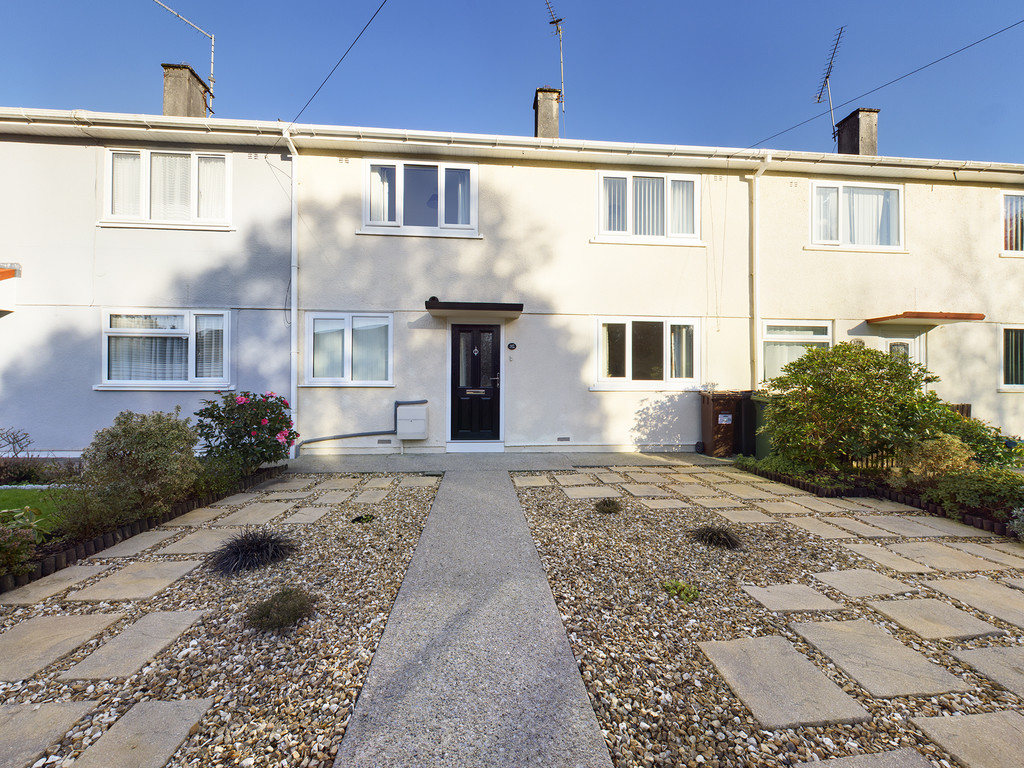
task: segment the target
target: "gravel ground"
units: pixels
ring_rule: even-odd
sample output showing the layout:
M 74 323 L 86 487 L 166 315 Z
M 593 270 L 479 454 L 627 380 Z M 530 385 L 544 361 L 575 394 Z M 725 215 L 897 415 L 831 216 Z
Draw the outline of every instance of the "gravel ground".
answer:
M 552 487 L 517 489 L 615 766 L 771 767 L 906 747 L 917 748 L 942 768 L 959 765 L 910 724 L 909 717 L 1024 709 L 1021 699 L 980 677 L 949 654 L 948 649 L 1022 643 L 1020 628 L 977 614 L 1011 633 L 1008 637 L 990 637 L 967 642 L 925 641 L 869 609 L 866 599 L 853 599 L 811 578 L 814 572 L 851 568 L 885 570 L 832 543 L 785 524 L 729 524 L 745 541 L 743 550 L 729 551 L 694 543 L 688 532 L 697 525 L 726 522 L 718 515 L 694 505 L 689 509 L 653 510 L 623 492 L 623 511 L 614 515 L 595 511 L 593 500 L 568 500 L 550 474 Z M 779 634 L 789 639 L 829 677 L 870 711 L 870 723 L 763 731 L 697 646 L 697 642 Z M 787 626 L 792 621 L 824 620 L 867 618 L 972 685 L 972 691 L 935 697 L 874 699 Z M 793 582 L 806 583 L 847 607 L 840 611 L 784 615 L 770 612 L 740 590 L 743 584 L 760 586 Z M 668 596 L 661 586 L 668 579 L 683 580 L 700 588 L 700 598 L 690 605 Z M 920 587 L 925 579 L 895 573 L 901 581 Z M 1007 570 L 999 575 L 1023 575 Z M 945 598 L 926 589 L 928 596 Z
M 214 704 L 168 766 L 330 766 L 433 500 L 437 488 L 398 488 L 394 483 L 386 501 L 374 504 L 337 503 L 315 524 L 294 526 L 275 521 L 268 527 L 289 532 L 300 547 L 296 555 L 278 564 L 234 577 L 222 577 L 202 566 L 148 601 L 88 604 L 62 600 L 62 594 L 28 608 L 0 607 L 0 630 L 40 615 L 121 612 L 128 614 L 99 637 L 22 683 L 0 683 L 0 703 L 96 700 L 97 706 L 48 758 L 47 765 L 68 765 L 137 701 L 214 697 Z M 65 682 L 56 677 L 144 613 L 157 610 L 206 610 L 206 615 L 136 675 L 111 681 Z M 280 636 L 243 628 L 243 616 L 247 606 L 288 585 L 304 587 L 318 599 L 316 614 Z M 202 555 L 159 556 L 159 546 L 138 557 L 89 561 L 119 565 L 129 562 L 201 559 Z M 302 476 L 312 484 L 345 475 L 286 475 L 287 480 Z M 367 524 L 352 523 L 351 518 L 367 512 L 376 516 Z M 317 506 L 318 494 L 296 503 L 297 507 Z M 384 475 L 358 475 L 363 482 Z M 244 505 L 225 506 L 225 514 Z

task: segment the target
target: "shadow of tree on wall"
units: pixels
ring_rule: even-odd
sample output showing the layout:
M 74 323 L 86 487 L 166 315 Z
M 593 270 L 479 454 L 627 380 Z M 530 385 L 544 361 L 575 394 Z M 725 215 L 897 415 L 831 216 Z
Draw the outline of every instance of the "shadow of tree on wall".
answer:
M 662 450 L 678 450 L 677 446 L 691 446 L 700 439 L 700 392 L 679 392 L 666 394 L 660 393 L 645 400 L 636 415 L 636 420 L 632 432 L 635 442 L 643 452 L 654 452 Z

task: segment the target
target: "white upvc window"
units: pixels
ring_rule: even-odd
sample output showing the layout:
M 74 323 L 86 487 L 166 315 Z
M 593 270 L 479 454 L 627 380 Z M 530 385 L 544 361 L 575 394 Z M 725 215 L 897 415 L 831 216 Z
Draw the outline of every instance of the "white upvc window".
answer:
M 683 389 L 698 386 L 698 320 L 691 318 L 658 318 L 654 317 L 624 318 L 597 319 L 597 389 Z
M 698 241 L 700 236 L 700 175 L 692 175 L 598 171 L 598 231 L 600 239 L 656 243 Z
M 180 227 L 197 226 L 228 226 L 230 218 L 230 156 L 224 153 L 186 152 L 140 149 L 111 149 L 107 151 L 104 220 L 115 223 L 138 223 Z
M 389 386 L 393 384 L 393 316 L 389 314 L 366 313 L 305 312 L 305 380 L 307 384 L 329 386 Z
M 1024 391 L 1024 327 L 1005 326 L 1001 329 L 1002 335 L 1001 388 L 1004 389 Z
M 227 387 L 230 379 L 230 314 L 229 310 L 130 309 L 103 311 L 102 384 L 114 387 L 166 389 Z
M 1024 195 L 1018 194 L 1004 194 L 1003 201 L 1004 240 L 1003 250 L 1007 252 L 1024 252 Z
M 823 181 L 812 183 L 811 241 L 816 244 L 869 249 L 897 249 L 903 247 L 903 187 L 896 185 L 889 185 Z
M 367 233 L 448 236 L 476 236 L 478 231 L 477 180 L 477 166 L 472 164 L 437 163 L 416 161 L 367 160 L 363 207 L 363 231 Z
M 775 320 L 764 321 L 762 334 L 763 346 L 764 381 L 780 375 L 784 366 L 798 359 L 810 348 L 829 348 L 832 343 L 832 323 L 827 321 Z

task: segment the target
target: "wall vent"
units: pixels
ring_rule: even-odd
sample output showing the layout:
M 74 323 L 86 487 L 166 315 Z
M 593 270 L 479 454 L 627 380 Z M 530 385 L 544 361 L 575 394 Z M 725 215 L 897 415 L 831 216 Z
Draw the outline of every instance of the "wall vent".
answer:
M 559 442 L 571 442 L 571 437 L 567 436 L 562 436 L 555 439 Z
M 392 443 L 391 439 L 378 439 L 377 444 L 380 445 L 391 445 Z

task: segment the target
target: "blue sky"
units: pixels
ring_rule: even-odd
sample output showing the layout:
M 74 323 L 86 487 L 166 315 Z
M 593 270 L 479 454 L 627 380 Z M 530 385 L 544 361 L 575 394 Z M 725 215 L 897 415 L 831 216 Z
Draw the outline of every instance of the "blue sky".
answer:
M 824 111 L 814 100 L 836 27 L 847 25 L 832 77 L 833 99 L 840 103 L 1024 18 L 1020 2 L 886 0 L 692 3 L 681 0 L 551 0 L 564 22 L 566 109 L 564 136 L 577 139 L 824 151 L 834 151 L 828 117 L 761 143 L 762 139 Z M 559 86 L 558 48 L 543 1 L 390 0 L 299 122 L 516 135 L 532 134 L 532 98 L 537 85 Z M 209 41 L 151 0 L 36 0 L 20 3 L 7 0 L 0 11 L 0 106 L 159 114 L 161 110 L 161 62 L 189 62 L 204 78 L 209 72 Z M 291 121 L 379 5 L 381 0 L 289 1 L 170 0 L 167 4 L 216 37 L 214 106 L 218 117 Z M 1024 24 L 836 112 L 839 120 L 855 106 L 880 107 L 879 150 L 887 155 L 1024 163 L 1024 104 L 1015 75 L 1024 41 Z

